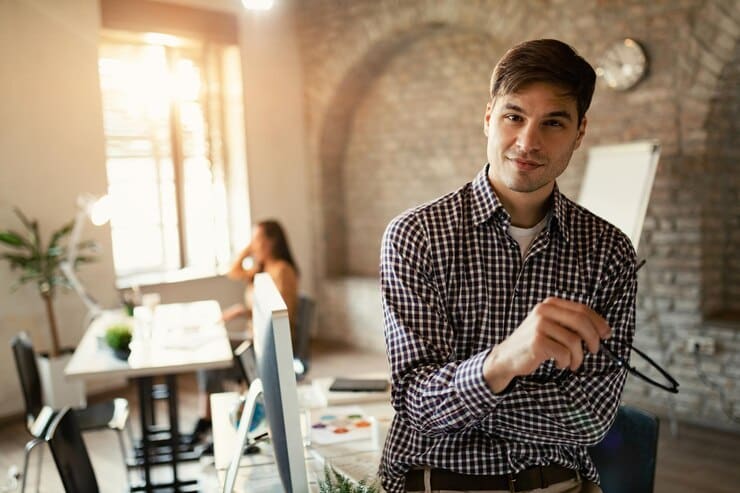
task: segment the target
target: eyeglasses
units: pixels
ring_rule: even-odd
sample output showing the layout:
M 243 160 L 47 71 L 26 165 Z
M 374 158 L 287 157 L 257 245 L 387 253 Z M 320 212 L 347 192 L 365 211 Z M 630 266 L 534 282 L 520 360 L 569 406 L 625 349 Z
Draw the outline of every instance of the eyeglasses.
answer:
M 657 363 L 648 356 L 633 345 L 630 346 L 633 352 L 637 353 L 641 357 L 664 377 L 667 383 L 657 381 L 649 377 L 632 366 L 623 358 L 619 356 L 602 343 L 600 346 L 601 351 L 620 368 L 625 368 L 633 375 L 650 384 L 672 393 L 678 393 L 679 383 L 665 370 Z
M 634 366 L 630 366 L 628 362 L 623 358 L 619 356 L 610 349 L 602 342 L 599 349 L 612 361 L 620 368 L 626 368 L 629 373 L 639 378 L 648 383 L 671 393 L 678 393 L 679 383 L 663 368 L 646 354 L 632 345 L 630 346 L 633 352 L 637 354 L 652 367 L 656 369 L 664 378 L 665 382 L 656 381 L 638 370 Z M 635 272 L 645 265 L 646 261 L 642 260 L 635 268 Z

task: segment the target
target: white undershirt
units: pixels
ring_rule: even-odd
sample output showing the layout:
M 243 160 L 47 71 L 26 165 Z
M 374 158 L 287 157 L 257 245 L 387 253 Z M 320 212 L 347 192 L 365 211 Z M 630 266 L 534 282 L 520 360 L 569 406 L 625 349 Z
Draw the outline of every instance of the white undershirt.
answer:
M 522 257 L 523 259 L 526 253 L 534 239 L 546 226 L 551 216 L 551 212 L 548 212 L 542 220 L 531 228 L 522 228 L 511 225 L 509 227 L 509 234 L 519 245 Z

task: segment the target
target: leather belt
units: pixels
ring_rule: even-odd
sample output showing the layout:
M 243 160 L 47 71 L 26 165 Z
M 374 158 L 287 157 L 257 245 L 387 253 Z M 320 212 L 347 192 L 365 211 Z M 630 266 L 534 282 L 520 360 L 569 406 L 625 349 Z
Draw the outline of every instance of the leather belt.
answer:
M 431 486 L 432 490 L 499 490 L 515 492 L 531 490 L 539 488 L 545 488 L 554 484 L 573 479 L 580 479 L 580 475 L 574 470 L 559 466 L 536 466 L 514 474 L 494 475 L 473 475 L 463 474 L 441 469 L 434 469 L 430 471 Z M 406 491 L 425 491 L 424 478 L 424 470 L 414 469 L 406 473 L 405 487 Z

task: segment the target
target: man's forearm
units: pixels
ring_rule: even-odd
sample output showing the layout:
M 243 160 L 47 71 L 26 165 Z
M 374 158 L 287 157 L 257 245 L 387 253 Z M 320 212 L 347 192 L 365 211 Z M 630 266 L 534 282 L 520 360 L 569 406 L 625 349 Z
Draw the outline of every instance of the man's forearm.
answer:
M 482 377 L 482 366 L 487 352 L 476 354 L 468 360 L 440 365 L 409 365 L 407 373 L 394 373 L 393 404 L 399 414 L 417 431 L 429 436 L 439 436 L 460 431 L 476 425 L 496 408 L 505 397 L 493 395 Z
M 479 425 L 482 430 L 515 441 L 543 444 L 565 444 L 583 446 L 589 446 L 599 442 L 603 437 L 614 418 L 619 402 L 626 376 L 625 370 L 617 370 L 612 375 L 588 376 L 573 375 L 559 381 L 537 382 L 525 377 L 519 379 L 506 400 Z

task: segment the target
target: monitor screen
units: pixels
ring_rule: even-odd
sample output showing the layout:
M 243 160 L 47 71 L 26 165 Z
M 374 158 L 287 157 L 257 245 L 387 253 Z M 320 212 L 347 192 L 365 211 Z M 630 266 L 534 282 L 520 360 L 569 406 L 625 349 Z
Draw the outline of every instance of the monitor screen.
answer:
M 257 397 L 262 392 L 265 412 L 276 463 L 284 490 L 289 493 L 309 491 L 300 423 L 297 388 L 293 364 L 293 354 L 287 308 L 272 279 L 266 272 L 255 275 L 253 298 L 253 343 L 258 379 L 251 383 L 237 433 L 237 444 L 226 475 L 225 491 L 232 491 Z

